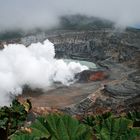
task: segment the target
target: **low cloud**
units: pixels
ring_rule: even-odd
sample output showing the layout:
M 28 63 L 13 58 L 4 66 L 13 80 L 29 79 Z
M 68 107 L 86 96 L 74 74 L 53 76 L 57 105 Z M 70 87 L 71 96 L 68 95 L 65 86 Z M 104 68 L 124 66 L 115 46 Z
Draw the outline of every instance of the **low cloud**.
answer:
M 11 30 L 17 29 L 28 30 L 36 28 L 47 29 L 55 27 L 55 26 L 59 25 L 59 19 L 61 16 L 68 15 L 78 14 L 90 16 L 94 16 L 107 19 L 115 22 L 117 24 L 115 25 L 124 26 L 128 26 L 135 25 L 140 23 L 140 15 L 139 17 L 140 10 L 139 5 L 140 7 L 140 1 L 138 0 L 0 0 L 0 31 Z

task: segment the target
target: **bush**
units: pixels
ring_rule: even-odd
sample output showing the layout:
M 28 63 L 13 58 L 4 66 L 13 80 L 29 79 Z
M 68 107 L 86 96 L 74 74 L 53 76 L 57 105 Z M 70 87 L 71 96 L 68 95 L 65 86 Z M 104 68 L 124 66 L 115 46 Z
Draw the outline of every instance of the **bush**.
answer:
M 27 111 L 25 109 L 24 105 L 20 104 L 17 100 L 13 100 L 12 105 L 11 103 L 10 107 L 5 106 L 0 108 L 0 138 L 3 140 L 7 140 L 9 136 L 16 132 L 16 130 L 20 129 L 20 127 L 24 125 L 24 121 L 26 120 L 27 115 Z
M 46 116 L 42 116 L 37 118 L 36 121 L 29 127 L 33 130 L 32 131 L 29 137 L 33 137 L 36 139 L 41 140 L 39 139 L 54 140 L 92 140 L 92 135 L 89 127 L 83 124 L 82 124 L 77 120 L 67 115 L 49 114 L 51 115 Z M 16 140 L 16 138 L 23 137 L 22 135 L 14 135 L 12 139 L 12 140 Z M 24 133 L 23 135 L 25 135 Z

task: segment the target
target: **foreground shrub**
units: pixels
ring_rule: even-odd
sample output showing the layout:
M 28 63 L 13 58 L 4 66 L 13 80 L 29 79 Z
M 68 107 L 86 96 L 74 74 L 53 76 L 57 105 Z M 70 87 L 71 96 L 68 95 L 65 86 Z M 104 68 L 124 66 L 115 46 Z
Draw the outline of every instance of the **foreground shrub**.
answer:
M 136 111 L 132 112 L 129 112 L 126 117 L 128 119 L 132 120 L 133 122 L 133 126 L 136 127 L 140 127 L 140 112 Z
M 114 116 L 110 113 L 111 112 L 100 115 L 89 115 L 82 120 L 84 121 L 81 122 L 75 119 L 68 115 L 60 114 L 50 114 L 46 116 L 41 116 L 37 117 L 35 122 L 30 125 L 29 127 L 25 126 L 24 127 L 24 122 L 26 119 L 28 111 L 31 109 L 31 104 L 28 100 L 22 104 L 20 103 L 16 100 L 14 100 L 11 105 L 10 107 L 4 107 L 0 108 L 0 140 L 134 140 L 139 139 L 138 137 L 140 134 L 140 129 L 139 125 L 140 119 L 140 113 L 136 111 L 134 112 L 130 112 L 126 115 L 120 116 Z
M 106 113 L 106 114 L 94 116 L 88 116 L 83 120 L 83 124 L 84 123 L 92 127 L 92 129 L 97 138 L 97 139 L 102 140 L 136 140 L 136 139 L 140 134 L 140 129 L 138 128 L 134 128 L 133 125 L 133 121 L 129 119 L 125 118 L 128 116 L 124 117 L 120 117 L 118 118 L 116 117 L 111 115 L 111 113 Z
M 10 107 L 5 106 L 0 108 L 0 138 L 3 140 L 7 140 L 10 135 L 14 133 L 15 133 L 16 130 L 20 128 L 20 127 L 24 125 L 24 121 L 26 120 L 27 115 L 27 111 L 25 109 L 24 105 L 20 104 L 17 100 L 13 100 L 12 105 L 11 103 Z
M 53 140 L 92 140 L 92 138 L 91 131 L 89 127 L 83 124 L 82 124 L 77 120 L 67 115 L 63 115 L 51 114 L 47 116 L 42 116 L 36 119 L 36 120 L 30 127 L 32 131 L 30 135 L 29 134 L 27 140 L 31 137 L 32 138 L 40 140 L 40 139 Z M 12 139 L 12 140 L 16 140 L 23 136 L 24 135 L 28 135 L 26 134 L 21 135 L 21 133 L 19 134 L 15 134 Z

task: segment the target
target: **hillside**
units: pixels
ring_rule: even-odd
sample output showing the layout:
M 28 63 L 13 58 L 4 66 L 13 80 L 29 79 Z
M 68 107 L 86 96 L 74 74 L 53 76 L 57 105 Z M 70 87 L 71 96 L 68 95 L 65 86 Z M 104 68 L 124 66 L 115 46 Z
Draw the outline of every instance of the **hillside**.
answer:
M 54 105 L 59 107 L 68 113 L 72 114 L 76 114 L 93 111 L 94 112 L 100 111 L 111 110 L 115 112 L 120 112 L 127 111 L 135 109 L 140 111 L 140 75 L 138 65 L 140 50 L 140 31 L 136 29 L 131 28 L 121 31 L 113 28 L 113 22 L 104 21 L 94 18 L 94 19 L 86 17 L 80 16 L 75 16 L 73 17 L 62 17 L 62 26 L 58 28 L 52 30 L 46 31 L 40 31 L 24 34 L 20 36 L 12 38 L 14 39 L 1 37 L 1 44 L 6 43 L 21 43 L 27 46 L 32 43 L 40 41 L 41 42 L 47 38 L 54 43 L 55 47 L 56 54 L 56 58 L 68 58 L 88 61 L 93 62 L 97 65 L 98 69 L 104 72 L 108 73 L 108 77 L 105 79 L 97 81 L 85 81 L 84 83 L 80 83 L 80 82 L 70 86 L 69 88 L 63 87 L 58 87 L 58 89 L 49 91 L 42 94 L 41 91 L 25 91 L 23 95 L 24 98 L 28 97 L 29 92 L 34 106 L 49 106 L 49 103 L 54 103 Z M 39 97 L 37 98 L 33 94 L 34 92 L 38 93 Z

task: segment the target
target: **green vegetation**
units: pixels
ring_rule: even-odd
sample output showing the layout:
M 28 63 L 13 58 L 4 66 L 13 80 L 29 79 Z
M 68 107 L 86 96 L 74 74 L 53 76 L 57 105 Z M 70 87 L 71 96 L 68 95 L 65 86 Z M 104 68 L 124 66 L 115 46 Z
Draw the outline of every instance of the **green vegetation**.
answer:
M 22 125 L 23 126 L 24 125 L 24 121 L 26 120 L 27 115 L 27 111 L 25 109 L 24 105 L 20 104 L 17 100 L 13 100 L 12 105 L 9 107 L 5 106 L 0 109 L 0 138 L 4 139 L 2 140 L 7 140 L 9 136 L 16 132 L 16 130 L 20 129 Z M 27 102 L 29 102 L 28 100 Z
M 124 117 L 116 117 L 112 115 L 110 114 L 112 113 L 108 113 L 106 114 L 95 116 L 91 116 L 84 119 L 84 123 L 91 126 L 94 133 L 99 140 L 135 140 L 139 134 L 140 132 L 140 130 L 138 128 L 134 128 L 133 125 L 133 121 L 129 119 L 125 118 L 128 116 Z
M 32 131 L 29 137 L 34 138 L 38 140 L 44 139 L 45 140 L 92 140 L 92 134 L 90 129 L 89 126 L 82 124 L 77 120 L 67 115 L 49 114 L 51 115 L 46 116 L 42 116 L 37 118 L 36 120 L 30 127 Z M 23 138 L 23 134 L 26 138 L 27 136 L 27 134 L 19 133 L 21 134 L 17 134 L 13 135 L 13 136 L 12 140 L 18 140 L 15 138 L 19 138 L 21 135 Z
M 62 114 L 51 114 L 43 116 L 39 116 L 37 117 L 35 122 L 28 126 L 24 124 L 26 120 L 28 112 L 31 108 L 31 104 L 29 100 L 28 99 L 25 103 L 21 104 L 16 100 L 15 99 L 10 107 L 2 107 L 0 110 L 0 139 L 5 140 L 136 140 L 140 135 L 140 113 L 135 111 L 136 112 L 129 112 L 128 114 L 121 116 L 117 116 L 117 117 L 113 115 L 109 112 L 101 115 L 88 115 L 86 116 L 81 120 L 80 121 L 68 115 Z

